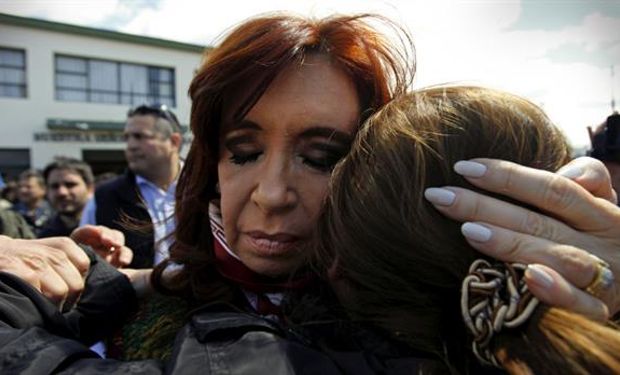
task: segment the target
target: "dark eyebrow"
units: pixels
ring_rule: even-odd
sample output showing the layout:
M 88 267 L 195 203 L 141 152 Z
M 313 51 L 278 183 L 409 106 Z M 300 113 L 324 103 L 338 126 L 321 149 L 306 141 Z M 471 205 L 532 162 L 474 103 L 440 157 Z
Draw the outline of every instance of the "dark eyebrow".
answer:
M 261 130 L 260 126 L 254 122 L 249 120 L 240 120 L 242 121 L 228 122 L 223 124 L 221 130 L 223 134 L 225 134 L 237 130 L 247 129 L 250 130 Z
M 327 138 L 334 141 L 345 144 L 350 144 L 353 139 L 353 135 L 345 132 L 342 132 L 330 127 L 323 127 L 319 126 L 310 128 L 302 132 L 300 136 L 304 138 L 320 137 Z
M 321 137 L 341 143 L 346 144 L 350 144 L 355 136 L 348 133 L 340 131 L 328 126 L 314 126 L 303 131 L 300 135 L 301 138 L 306 138 Z M 249 120 L 242 120 L 242 121 L 226 123 L 222 127 L 223 135 L 233 131 L 245 129 L 250 130 L 263 130 L 260 126 L 254 122 Z

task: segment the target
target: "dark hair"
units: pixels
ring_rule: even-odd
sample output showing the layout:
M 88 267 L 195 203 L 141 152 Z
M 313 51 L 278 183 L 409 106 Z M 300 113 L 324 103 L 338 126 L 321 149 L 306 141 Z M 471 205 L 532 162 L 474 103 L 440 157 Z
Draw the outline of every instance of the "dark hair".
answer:
M 46 166 L 43 172 L 43 176 L 46 182 L 47 181 L 51 172 L 55 170 L 65 170 L 79 175 L 87 186 L 93 186 L 94 182 L 94 176 L 91 167 L 87 163 L 77 159 L 61 156 L 59 156 L 54 159 L 55 160 Z
M 20 181 L 25 179 L 34 178 L 35 178 L 37 182 L 41 187 L 45 188 L 45 183 L 44 178 L 40 170 L 34 169 L 27 169 L 29 170 L 22 171 L 19 175 L 18 180 Z
M 156 131 L 168 138 L 174 133 L 182 133 L 182 129 L 177 117 L 166 105 L 154 104 L 143 104 L 129 109 L 127 116 L 128 118 L 139 115 L 150 115 L 156 118 L 156 122 L 155 125 Z
M 181 292 L 199 300 L 230 299 L 234 291 L 222 281 L 214 266 L 213 239 L 209 226 L 208 203 L 216 198 L 217 166 L 219 155 L 219 134 L 223 113 L 232 98 L 240 98 L 241 105 L 234 109 L 237 117 L 242 118 L 258 100 L 278 74 L 291 64 L 302 64 L 308 54 L 319 54 L 327 56 L 350 77 L 357 89 L 363 119 L 384 105 L 395 95 L 403 93 L 411 81 L 414 69 L 413 59 L 407 57 L 407 48 L 398 48 L 372 26 L 370 22 L 380 22 L 405 35 L 400 29 L 384 18 L 372 15 L 336 16 L 320 19 L 314 19 L 280 13 L 253 18 L 244 22 L 230 32 L 217 47 L 209 51 L 190 86 L 189 93 L 192 100 L 191 127 L 194 137 L 176 190 L 176 241 L 170 252 L 170 261 L 162 263 L 153 273 L 153 284 L 163 292 Z M 173 281 L 164 287 L 161 282 L 161 273 L 169 262 L 184 264 L 183 269 Z
M 470 246 L 460 232 L 460 224 L 440 214 L 423 196 L 426 187 L 452 186 L 478 190 L 451 169 L 456 161 L 480 157 L 498 158 L 553 172 L 570 159 L 570 149 L 563 135 L 537 106 L 522 98 L 506 93 L 478 87 L 436 87 L 418 91 L 392 102 L 369 120 L 358 134 L 350 154 L 335 167 L 323 216 L 318 222 L 314 262 L 322 274 L 329 275 L 343 306 L 353 319 L 378 325 L 414 347 L 443 357 L 451 368 L 458 372 L 472 368 L 471 340 L 466 333 L 459 303 L 462 283 L 473 260 L 484 257 Z M 501 332 L 493 347 L 509 371 L 519 373 L 528 368 L 537 374 L 568 373 L 618 373 L 620 369 L 620 335 L 616 331 L 567 311 L 541 306 L 522 329 L 513 334 Z
M 592 147 L 588 152 L 588 155 L 602 161 L 611 161 L 620 162 L 620 114 L 616 112 L 607 117 L 606 121 L 602 124 L 592 133 L 590 127 L 589 129 Z

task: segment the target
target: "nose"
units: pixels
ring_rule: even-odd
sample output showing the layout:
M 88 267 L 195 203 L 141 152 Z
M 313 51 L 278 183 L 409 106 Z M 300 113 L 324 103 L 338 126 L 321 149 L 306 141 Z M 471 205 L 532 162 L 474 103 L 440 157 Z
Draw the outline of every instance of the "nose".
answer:
M 62 196 L 68 195 L 69 191 L 69 190 L 66 186 L 62 185 L 57 188 L 56 193 L 57 195 Z
M 139 145 L 139 141 L 134 136 L 130 135 L 129 134 L 126 138 L 126 149 L 129 150 L 136 149 Z
M 264 166 L 257 175 L 257 181 L 251 195 L 252 200 L 264 213 L 276 213 L 289 210 L 296 206 L 298 202 L 298 196 L 294 178 L 290 165 L 283 160 L 270 160 L 268 159 L 264 161 Z

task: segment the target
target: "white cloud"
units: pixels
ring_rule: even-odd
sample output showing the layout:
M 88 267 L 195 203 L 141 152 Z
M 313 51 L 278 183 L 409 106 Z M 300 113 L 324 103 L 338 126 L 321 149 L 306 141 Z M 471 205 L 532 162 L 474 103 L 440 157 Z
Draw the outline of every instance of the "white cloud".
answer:
M 0 12 L 25 15 L 69 23 L 89 26 L 111 16 L 123 11 L 124 7 L 122 3 L 118 0 L 99 0 L 91 1 L 69 0 L 0 0 Z
M 279 10 L 286 10 L 308 15 L 322 16 L 333 13 L 374 12 L 383 14 L 406 26 L 411 33 L 417 50 L 418 64 L 416 87 L 445 82 L 465 81 L 501 88 L 527 96 L 535 102 L 543 105 L 553 119 L 564 128 L 573 143 L 580 145 L 588 142 L 585 126 L 602 122 L 609 113 L 609 103 L 612 90 L 620 96 L 620 83 L 617 76 L 612 86 L 609 76 L 609 68 L 605 63 L 589 64 L 587 59 L 592 56 L 615 65 L 620 76 L 620 46 L 617 42 L 620 19 L 599 13 L 588 14 L 580 24 L 571 25 L 559 30 L 515 30 L 510 28 L 521 16 L 520 1 L 512 0 L 489 2 L 462 0 L 387 0 L 268 0 L 258 1 L 224 0 L 216 2 L 188 0 L 162 0 L 154 8 L 151 2 L 114 0 L 79 1 L 75 0 L 0 0 L 0 11 L 15 13 L 86 25 L 107 26 L 102 23 L 113 18 L 130 20 L 119 31 L 202 44 L 212 44 L 219 35 L 241 21 L 258 13 Z M 568 45 L 577 46 L 585 52 L 574 62 L 552 61 L 548 54 Z M 558 4 L 558 13 L 563 10 Z

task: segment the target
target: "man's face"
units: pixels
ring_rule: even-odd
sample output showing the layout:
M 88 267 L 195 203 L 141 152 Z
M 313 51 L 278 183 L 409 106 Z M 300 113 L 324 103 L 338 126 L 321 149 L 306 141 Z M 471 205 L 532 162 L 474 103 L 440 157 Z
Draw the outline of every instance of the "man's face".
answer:
M 156 171 L 163 165 L 169 164 L 173 157 L 178 152 L 178 148 L 172 141 L 170 137 L 166 138 L 163 134 L 157 132 L 155 125 L 157 118 L 151 115 L 136 115 L 128 118 L 125 128 L 124 135 L 126 143 L 125 155 L 130 169 L 136 174 L 146 178 L 152 180 L 151 176 L 156 175 Z
M 29 206 L 36 205 L 39 201 L 43 199 L 45 195 L 45 187 L 41 185 L 36 177 L 27 177 L 19 180 L 18 185 L 18 197 L 20 201 Z
M 88 186 L 82 178 L 80 174 L 72 170 L 60 169 L 55 169 L 49 173 L 47 182 L 48 192 L 48 199 L 56 211 L 61 214 L 71 216 L 80 216 L 88 200 L 92 195 L 92 186 Z

